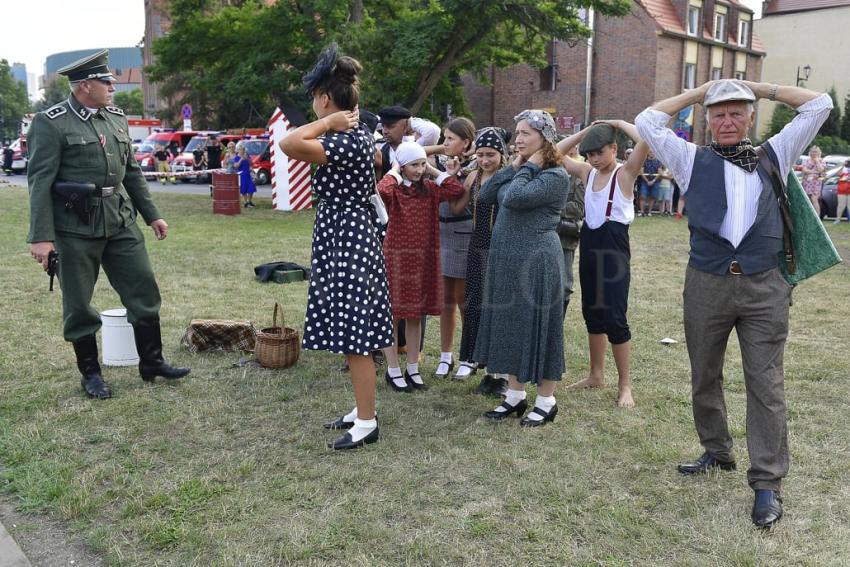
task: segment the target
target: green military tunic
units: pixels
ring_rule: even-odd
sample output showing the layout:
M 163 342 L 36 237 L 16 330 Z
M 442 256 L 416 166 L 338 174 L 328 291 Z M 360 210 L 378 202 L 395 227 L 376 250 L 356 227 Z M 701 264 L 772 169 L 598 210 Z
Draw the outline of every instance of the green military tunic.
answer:
M 126 119 L 122 110 L 115 107 L 105 107 L 93 113 L 71 95 L 68 99 L 35 116 L 28 132 L 29 161 L 27 174 L 30 198 L 30 228 L 27 241 L 31 243 L 53 241 L 59 255 L 58 275 L 63 294 L 64 337 L 72 342 L 94 333 L 100 328 L 100 316 L 89 304 L 101 265 L 127 310 L 129 323 L 158 320 L 160 297 L 145 247 L 143 235 L 135 222 L 139 213 L 147 224 L 162 217 L 153 201 L 140 168 L 134 158 Z M 50 189 L 56 181 L 94 183 L 97 189 L 91 198 L 89 223 L 85 223 L 74 211 L 64 206 L 65 201 Z M 112 187 L 114 193 L 103 197 L 103 189 Z

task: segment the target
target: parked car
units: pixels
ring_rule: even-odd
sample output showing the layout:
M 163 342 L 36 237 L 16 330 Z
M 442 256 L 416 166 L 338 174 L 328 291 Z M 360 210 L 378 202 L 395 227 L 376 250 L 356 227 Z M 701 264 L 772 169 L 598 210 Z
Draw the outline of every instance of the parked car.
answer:
M 270 183 L 271 177 L 271 151 L 272 149 L 269 141 L 262 152 L 253 158 L 251 166 L 255 182 L 258 185 L 264 185 Z
M 792 169 L 796 172 L 801 172 L 802 170 L 803 165 L 809 158 L 810 157 L 806 154 L 798 157 Z
M 821 192 L 819 200 L 820 210 L 820 215 L 821 219 L 828 217 L 834 218 L 836 214 L 837 204 L 837 186 L 839 175 L 844 166 L 842 165 L 827 172 L 821 188 Z M 850 215 L 845 210 L 845 216 L 850 221 Z
M 196 148 L 200 147 L 205 148 L 207 144 L 210 134 L 218 135 L 218 132 L 203 132 L 191 138 L 187 144 L 183 147 L 183 152 L 172 161 L 171 168 L 172 172 L 181 173 L 194 171 L 194 158 L 193 153 Z M 189 175 L 178 178 L 183 182 L 198 181 L 199 175 Z M 200 182 L 206 180 L 210 175 L 203 173 L 200 176 Z
M 846 161 L 850 158 L 850 156 L 833 154 L 834 155 L 828 155 L 823 158 L 824 161 L 827 165 L 827 169 L 831 169 L 839 166 L 843 166 Z
M 182 131 L 164 130 L 153 133 L 144 140 L 135 154 L 135 159 L 139 164 L 143 172 L 151 172 L 155 169 L 153 155 L 158 145 L 162 145 L 166 147 L 175 145 L 180 148 L 185 147 L 188 143 L 198 132 L 193 131 Z
M 13 151 L 12 172 L 24 173 L 27 169 L 28 159 L 28 155 L 26 143 L 26 138 L 18 138 L 10 144 L 10 147 Z

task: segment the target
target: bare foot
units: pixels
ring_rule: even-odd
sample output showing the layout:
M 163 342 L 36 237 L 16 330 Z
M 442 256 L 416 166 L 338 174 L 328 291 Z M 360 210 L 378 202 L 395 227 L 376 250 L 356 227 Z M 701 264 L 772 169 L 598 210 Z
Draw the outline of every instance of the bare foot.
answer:
M 617 406 L 621 408 L 630 409 L 635 407 L 635 403 L 633 399 L 630 387 L 624 387 L 619 390 L 619 394 L 617 402 Z
M 597 388 L 601 388 L 605 386 L 604 378 L 600 378 L 589 376 L 578 382 L 572 384 L 567 387 L 569 389 L 578 389 Z

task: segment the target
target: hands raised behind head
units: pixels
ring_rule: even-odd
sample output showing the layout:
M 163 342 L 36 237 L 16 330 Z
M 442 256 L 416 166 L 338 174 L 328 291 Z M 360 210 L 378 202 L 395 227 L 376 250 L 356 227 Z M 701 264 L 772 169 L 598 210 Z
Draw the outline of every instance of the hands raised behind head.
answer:
M 326 129 L 330 131 L 340 132 L 352 129 L 359 123 L 359 108 L 356 106 L 354 110 L 345 110 L 336 112 L 325 117 L 323 119 Z
M 611 126 L 616 129 L 619 129 L 622 121 L 617 119 L 612 120 L 596 120 L 591 123 L 591 126 L 598 124 L 607 124 Z
M 536 165 L 542 168 L 543 162 L 543 154 L 542 150 L 537 150 L 527 161 Z
M 450 175 L 455 176 L 460 171 L 461 167 L 460 161 L 458 157 L 448 157 L 446 160 L 446 172 Z
M 426 161 L 426 170 L 425 174 L 429 176 L 433 179 L 436 179 L 442 172 L 432 165 Z M 456 173 L 452 173 L 447 166 L 447 171 L 450 175 L 454 175 Z

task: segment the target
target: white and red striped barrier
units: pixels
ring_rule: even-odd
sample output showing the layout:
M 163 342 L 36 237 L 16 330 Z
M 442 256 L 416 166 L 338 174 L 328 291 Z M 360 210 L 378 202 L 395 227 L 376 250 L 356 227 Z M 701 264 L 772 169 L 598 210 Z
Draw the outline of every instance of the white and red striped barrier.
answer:
M 157 172 L 151 171 L 142 173 L 146 177 L 166 177 L 171 178 L 190 177 L 190 176 L 194 177 L 200 174 L 205 175 L 215 173 L 222 173 L 226 172 L 226 169 L 222 168 L 220 169 L 211 169 L 195 171 L 169 172 Z
M 276 108 L 266 128 L 271 132 L 271 177 L 273 208 L 277 210 L 290 211 L 308 209 L 312 207 L 311 167 L 309 163 L 288 158 L 279 147 L 279 142 L 294 128 L 280 109 Z

